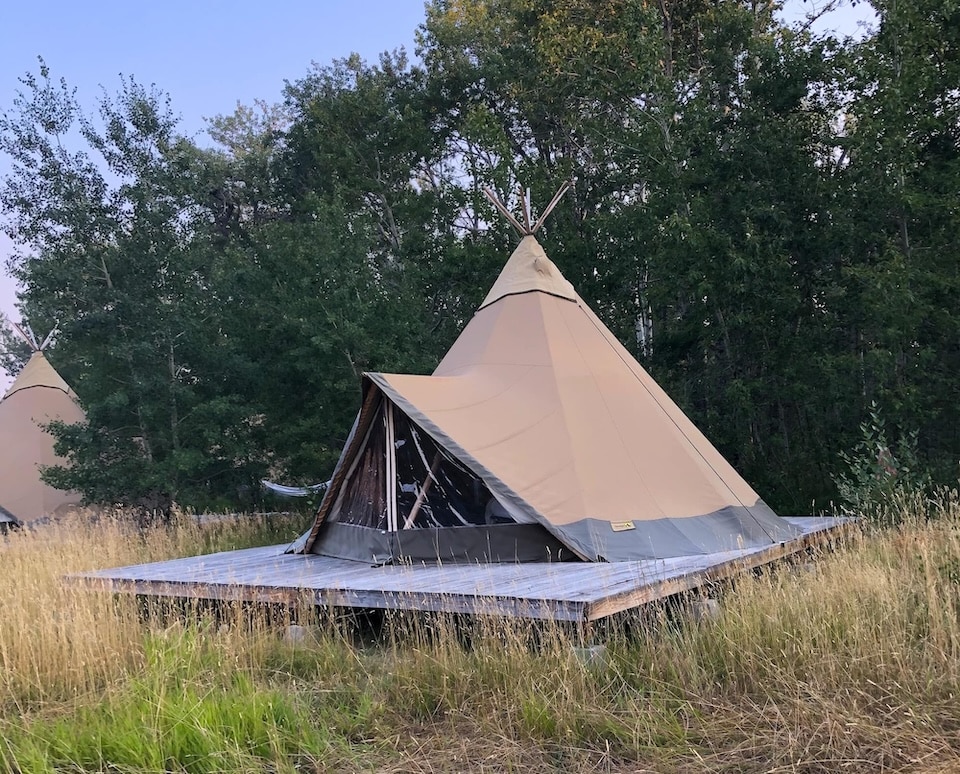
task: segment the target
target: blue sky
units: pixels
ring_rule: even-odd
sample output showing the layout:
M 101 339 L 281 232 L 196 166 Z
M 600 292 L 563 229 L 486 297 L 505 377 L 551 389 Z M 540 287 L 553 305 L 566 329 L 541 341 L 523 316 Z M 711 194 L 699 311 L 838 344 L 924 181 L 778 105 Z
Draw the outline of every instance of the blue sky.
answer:
M 248 105 L 256 99 L 279 102 L 284 82 L 302 77 L 314 61 L 322 65 L 356 51 L 369 61 L 385 50 L 402 47 L 413 53 L 415 28 L 424 20 L 424 0 L 275 0 L 271 3 L 246 0 L 167 0 L 161 3 L 132 0 L 0 0 L 0 28 L 4 34 L 0 52 L 0 111 L 8 110 L 19 87 L 18 77 L 37 68 L 37 55 L 42 55 L 55 77 L 65 77 L 88 112 L 92 112 L 102 87 L 109 93 L 117 92 L 121 74 L 134 77 L 139 83 L 156 85 L 171 95 L 174 110 L 182 115 L 184 132 L 197 134 L 204 129 L 204 118 L 233 112 L 238 101 Z M 856 8 L 846 7 L 831 15 L 824 26 L 854 33 L 857 20 L 870 14 L 868 2 L 860 2 Z M 0 264 L 0 310 L 15 318 L 15 286 Z M 823 4 L 827 0 L 789 0 L 795 14 Z M 0 235 L 0 262 L 4 264 L 13 247 L 5 235 Z M 8 173 L 9 163 L 0 155 L 0 177 Z

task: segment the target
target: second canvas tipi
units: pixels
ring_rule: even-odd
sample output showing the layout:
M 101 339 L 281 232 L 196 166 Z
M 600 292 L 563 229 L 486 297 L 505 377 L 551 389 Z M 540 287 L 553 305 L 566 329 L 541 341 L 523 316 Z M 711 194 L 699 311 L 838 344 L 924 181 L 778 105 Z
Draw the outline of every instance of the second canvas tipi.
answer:
M 84 421 L 84 415 L 72 390 L 49 362 L 34 338 L 23 335 L 34 351 L 30 359 L 0 401 L 0 507 L 19 521 L 28 523 L 53 514 L 63 507 L 79 503 L 80 495 L 55 489 L 40 481 L 41 467 L 64 463 L 54 452 L 54 439 L 43 427 L 53 420 L 74 423 Z

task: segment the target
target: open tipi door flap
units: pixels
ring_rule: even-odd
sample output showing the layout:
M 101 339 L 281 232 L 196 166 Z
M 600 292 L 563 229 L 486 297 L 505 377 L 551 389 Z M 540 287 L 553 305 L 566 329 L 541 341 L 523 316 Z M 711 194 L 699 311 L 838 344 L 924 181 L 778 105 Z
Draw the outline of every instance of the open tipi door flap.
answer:
M 404 395 L 395 389 L 385 374 L 369 373 L 364 376 L 375 384 L 399 410 L 409 417 L 452 457 L 456 459 L 479 478 L 517 524 L 538 524 L 581 560 L 589 560 L 590 556 L 577 541 L 573 541 L 535 509 L 522 497 L 514 491 L 498 476 L 482 464 L 460 444 L 436 424 Z
M 379 391 L 372 388 L 364 378 L 362 404 L 325 492 L 315 517 L 313 526 L 306 535 L 291 546 L 291 550 L 310 553 L 321 527 L 341 494 L 343 485 L 351 473 L 370 432 L 380 399 Z
M 379 374 L 364 374 L 364 403 L 317 514 L 312 529 L 287 550 L 296 553 L 324 553 L 336 557 L 383 564 L 395 561 L 553 561 L 583 557 L 555 534 L 545 521 L 452 440 L 423 417 Z M 416 525 L 435 482 L 448 475 L 440 472 L 444 459 L 474 478 L 503 506 L 503 511 L 512 520 L 508 523 L 483 523 L 464 520 L 451 504 L 448 512 L 457 517 L 444 527 Z M 431 459 L 420 473 L 415 498 L 405 512 L 400 511 L 394 495 L 401 487 L 395 451 L 406 443 L 396 424 L 398 417 L 404 417 L 404 426 L 416 427 L 437 449 L 422 459 Z M 357 486 L 379 488 L 370 494 L 381 503 L 383 515 L 376 525 L 357 523 L 346 498 L 349 489 L 355 498 Z M 383 478 L 370 467 L 371 462 L 385 474 Z

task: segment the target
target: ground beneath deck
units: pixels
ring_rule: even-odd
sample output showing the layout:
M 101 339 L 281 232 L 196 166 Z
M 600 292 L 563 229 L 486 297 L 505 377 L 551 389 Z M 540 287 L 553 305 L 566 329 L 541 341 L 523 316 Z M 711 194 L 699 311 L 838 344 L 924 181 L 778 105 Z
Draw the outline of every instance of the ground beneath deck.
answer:
M 824 517 L 790 517 L 786 519 L 803 530 L 801 537 L 772 546 L 658 560 L 609 563 L 557 563 L 370 566 L 357 562 L 320 556 L 284 554 L 286 544 L 240 550 L 72 575 L 69 580 L 95 589 L 167 597 L 301 604 L 305 599 L 321 606 L 422 610 L 505 615 L 575 621 L 594 620 L 749 570 L 830 541 L 849 520 Z

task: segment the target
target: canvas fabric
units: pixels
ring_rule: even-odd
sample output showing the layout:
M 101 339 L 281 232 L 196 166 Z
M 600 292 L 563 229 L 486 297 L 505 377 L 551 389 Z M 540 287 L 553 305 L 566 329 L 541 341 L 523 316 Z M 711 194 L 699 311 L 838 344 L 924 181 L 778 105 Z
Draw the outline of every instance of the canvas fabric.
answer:
M 531 235 L 519 244 L 487 298 L 431 376 L 367 374 L 366 398 L 381 393 L 441 448 L 475 474 L 515 520 L 539 524 L 582 559 L 613 561 L 669 557 L 766 545 L 786 541 L 798 535 L 797 528 L 778 518 L 583 302 Z
M 59 390 L 76 400 L 76 396 L 69 386 L 52 366 L 42 352 L 36 350 L 6 392 L 3 399 L 10 397 L 16 392 L 34 387 L 46 387 Z
M 75 400 L 73 392 L 40 352 L 36 352 L 0 401 L 0 503 L 20 521 L 29 522 L 54 513 L 64 506 L 80 503 L 80 495 L 55 489 L 40 481 L 40 467 L 64 463 L 54 452 L 54 439 L 40 426 L 57 419 L 69 423 L 82 422 L 85 416 Z

